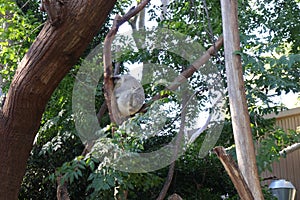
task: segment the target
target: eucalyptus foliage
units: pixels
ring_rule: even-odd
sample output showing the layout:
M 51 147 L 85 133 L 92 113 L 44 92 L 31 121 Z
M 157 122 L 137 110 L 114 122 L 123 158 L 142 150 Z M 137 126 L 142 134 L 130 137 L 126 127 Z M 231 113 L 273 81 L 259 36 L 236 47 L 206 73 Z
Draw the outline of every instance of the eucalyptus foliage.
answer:
M 101 119 L 102 132 L 107 133 L 108 140 L 98 142 L 97 158 L 103 159 L 96 159 L 92 153 L 85 156 L 81 155 L 84 148 L 75 128 L 71 102 L 74 80 L 79 66 L 74 66 L 53 94 L 44 113 L 39 131 L 32 150 L 20 192 L 19 199 L 56 199 L 57 178 L 61 177 L 61 184 L 66 183 L 71 199 L 114 199 L 114 192 L 121 196 L 127 193 L 129 199 L 155 199 L 159 193 L 167 173 L 167 168 L 150 173 L 143 173 L 137 174 L 117 171 L 110 167 L 112 161 L 105 158 L 108 147 L 136 152 L 150 152 L 168 143 L 178 132 L 171 117 L 167 118 L 167 124 L 159 135 L 146 135 L 139 137 L 134 134 L 135 128 L 145 121 L 152 118 L 146 114 L 140 114 L 134 117 L 126 126 L 116 130 L 115 134 L 110 134 L 111 129 L 115 127 L 109 123 L 109 118 L 107 114 Z M 241 51 L 236 53 L 242 57 L 248 105 L 254 139 L 260 142 L 257 158 L 258 167 L 261 172 L 269 167 L 272 162 L 280 157 L 280 151 L 287 146 L 298 141 L 298 135 L 293 131 L 286 133 L 274 126 L 274 120 L 265 120 L 262 115 L 273 112 L 278 112 L 286 108 L 273 98 L 288 92 L 299 93 L 300 89 L 299 20 L 295 15 L 300 12 L 299 1 L 295 0 L 273 1 L 275 0 L 249 1 L 239 0 L 239 26 L 241 37 Z M 4 81 L 4 91 L 7 91 L 17 66 L 33 41 L 36 37 L 46 17 L 39 9 L 38 0 L 22 1 L 0 0 L 0 20 L 2 25 L 0 29 L 0 53 L 1 75 Z M 204 158 L 200 157 L 199 150 L 204 139 L 204 132 L 176 162 L 175 174 L 169 190 L 169 194 L 176 192 L 186 199 L 220 199 L 220 195 L 228 195 L 232 200 L 237 198 L 234 188 L 216 156 L 210 153 Z M 158 26 L 174 30 L 189 36 L 206 48 L 212 45 L 222 33 L 222 26 L 220 6 L 219 0 L 205 1 L 198 1 L 172 0 L 169 4 L 167 13 L 161 18 L 161 10 L 159 6 L 150 6 L 148 10 L 149 20 L 157 22 Z M 137 51 L 128 50 L 114 61 L 121 64 L 121 73 L 126 73 L 128 64 L 139 63 L 156 63 L 168 66 L 178 73 L 188 66 L 188 62 L 170 52 L 158 50 L 150 51 L 146 48 L 142 48 Z M 231 126 L 231 118 L 227 117 L 221 136 L 217 144 L 230 148 L 234 145 Z M 102 42 L 113 20 L 110 15 L 106 23 L 87 50 L 83 58 L 98 44 Z M 224 53 L 221 49 L 211 62 L 219 68 L 221 79 L 226 87 L 226 81 L 224 59 Z M 144 85 L 147 101 L 164 88 L 162 84 L 158 84 L 153 81 Z M 197 73 L 188 80 L 193 89 L 205 90 L 205 82 L 201 81 L 201 74 Z M 131 6 L 134 1 L 124 0 L 118 2 L 112 14 L 119 13 L 124 14 Z M 175 94 L 169 92 L 169 97 L 152 104 L 152 106 L 170 103 L 181 105 Z M 101 80 L 99 80 L 96 96 L 96 111 L 100 108 L 104 100 Z M 154 74 L 161 69 L 150 68 L 147 73 Z M 205 101 L 205 94 L 198 94 L 197 99 Z M 180 110 L 174 110 L 176 116 L 180 115 Z M 229 116 L 230 111 L 227 107 L 226 112 Z M 159 118 L 159 112 L 155 116 Z

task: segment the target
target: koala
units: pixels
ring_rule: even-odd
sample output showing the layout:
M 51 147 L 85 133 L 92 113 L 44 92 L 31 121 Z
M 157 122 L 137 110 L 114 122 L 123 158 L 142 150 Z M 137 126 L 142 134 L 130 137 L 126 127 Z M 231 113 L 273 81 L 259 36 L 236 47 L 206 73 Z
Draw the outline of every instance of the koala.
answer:
M 132 76 L 130 75 L 122 75 L 114 77 L 115 88 L 114 86 L 114 94 L 116 99 L 116 103 L 119 111 L 122 116 L 125 117 L 131 116 L 140 110 L 145 100 L 145 96 L 143 88 L 140 82 Z

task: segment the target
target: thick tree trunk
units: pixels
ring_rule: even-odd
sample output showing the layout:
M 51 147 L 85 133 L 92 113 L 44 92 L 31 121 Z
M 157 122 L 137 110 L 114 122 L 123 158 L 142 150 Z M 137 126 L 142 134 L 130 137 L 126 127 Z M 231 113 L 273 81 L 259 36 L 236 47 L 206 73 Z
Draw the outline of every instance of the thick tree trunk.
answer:
M 19 65 L 10 88 L 3 108 L 0 114 L 0 156 L 1 160 L 0 165 L 0 199 L 17 199 L 20 185 L 26 168 L 26 164 L 32 145 L 34 138 L 39 127 L 41 117 L 46 104 L 56 87 L 69 70 L 76 62 L 107 17 L 116 1 L 97 0 L 97 1 L 88 0 L 84 1 L 65 1 L 64 6 L 64 12 L 61 25 L 56 26 L 52 26 L 48 21 L 35 41 Z
M 244 177 L 247 184 L 250 189 L 255 200 L 262 200 L 264 199 L 261 188 L 258 175 L 254 145 L 250 125 L 250 120 L 246 98 L 243 76 L 243 71 L 241 61 L 241 57 L 234 53 L 240 51 L 240 39 L 238 27 L 238 0 L 221 0 L 222 22 L 223 26 L 224 44 L 225 55 L 226 73 L 227 79 L 229 100 L 231 117 L 232 117 L 232 125 L 236 149 L 238 164 L 239 169 Z

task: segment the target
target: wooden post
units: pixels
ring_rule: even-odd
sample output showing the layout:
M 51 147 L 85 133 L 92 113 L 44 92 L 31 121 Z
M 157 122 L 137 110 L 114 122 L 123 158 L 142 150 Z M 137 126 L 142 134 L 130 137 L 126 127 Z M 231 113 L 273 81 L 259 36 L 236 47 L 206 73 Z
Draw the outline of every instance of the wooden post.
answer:
M 223 27 L 224 45 L 225 53 L 226 71 L 229 97 L 230 109 L 232 120 L 233 131 L 236 148 L 237 159 L 238 161 L 238 166 L 244 177 L 250 189 L 255 200 L 260 200 L 264 199 L 260 185 L 257 169 L 254 147 L 250 125 L 250 121 L 246 99 L 242 68 L 241 63 L 241 59 L 239 55 L 235 54 L 236 51 L 240 51 L 240 41 L 238 27 L 237 0 L 221 0 L 222 19 Z

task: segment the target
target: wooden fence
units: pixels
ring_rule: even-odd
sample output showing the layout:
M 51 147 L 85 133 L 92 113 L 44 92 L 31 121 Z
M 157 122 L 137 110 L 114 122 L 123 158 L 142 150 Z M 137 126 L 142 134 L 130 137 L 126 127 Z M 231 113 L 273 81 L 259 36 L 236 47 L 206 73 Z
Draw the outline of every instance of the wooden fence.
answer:
M 286 153 L 286 157 L 279 160 L 279 162 L 274 162 L 272 165 L 272 172 L 266 171 L 261 174 L 262 178 L 275 177 L 289 181 L 294 185 L 297 191 L 296 196 L 296 200 L 300 200 L 300 142 L 285 149 Z M 274 114 L 266 116 L 266 118 L 271 118 L 276 117 L 276 125 L 282 128 L 286 131 L 290 129 L 295 130 L 300 130 L 300 107 L 281 112 L 277 115 Z M 272 181 L 264 181 L 263 184 L 268 184 Z

